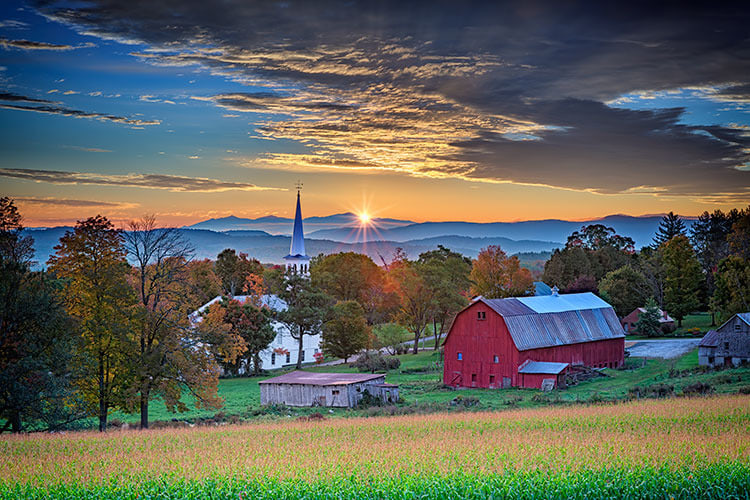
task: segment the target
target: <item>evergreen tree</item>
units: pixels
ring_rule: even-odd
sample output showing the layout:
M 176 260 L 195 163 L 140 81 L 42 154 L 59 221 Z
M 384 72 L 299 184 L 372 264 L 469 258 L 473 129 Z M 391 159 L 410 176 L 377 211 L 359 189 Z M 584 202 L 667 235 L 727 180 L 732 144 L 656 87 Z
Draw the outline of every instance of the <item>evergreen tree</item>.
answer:
M 653 239 L 655 248 L 669 240 L 678 235 L 686 236 L 686 229 L 683 219 L 678 215 L 670 211 L 667 215 L 663 216 L 656 233 Z
M 661 331 L 660 320 L 660 314 L 658 305 L 652 297 L 649 297 L 644 307 L 645 311 L 641 312 L 638 320 L 634 326 L 634 331 L 642 335 L 650 337 L 660 335 Z
M 699 296 L 699 288 L 703 279 L 699 263 L 687 237 L 683 236 L 676 236 L 660 247 L 665 267 L 665 304 L 667 309 L 678 321 L 678 327 L 682 327 L 682 319 L 700 305 Z

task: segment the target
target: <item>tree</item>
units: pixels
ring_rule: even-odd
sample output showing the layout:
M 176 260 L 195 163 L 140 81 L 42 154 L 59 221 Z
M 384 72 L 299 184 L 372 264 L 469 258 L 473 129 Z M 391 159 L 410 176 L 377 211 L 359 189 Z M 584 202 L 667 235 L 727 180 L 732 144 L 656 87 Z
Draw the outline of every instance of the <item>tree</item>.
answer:
M 634 242 L 631 238 L 618 235 L 613 228 L 598 224 L 582 226 L 581 231 L 576 231 L 569 236 L 566 243 L 566 248 L 578 247 L 591 251 L 595 251 L 607 247 L 613 247 L 621 252 L 634 253 Z
M 396 314 L 396 321 L 403 326 L 414 335 L 413 355 L 418 353 L 418 343 L 432 317 L 433 303 L 433 292 L 427 285 L 418 271 L 419 264 L 408 260 L 405 254 L 397 250 L 394 259 L 389 266 L 388 273 L 388 290 L 394 293 L 398 299 L 398 306 Z
M 491 245 L 480 251 L 472 266 L 470 277 L 472 283 L 470 292 L 474 295 L 481 295 L 489 299 L 530 295 L 533 291 L 533 280 L 529 271 L 520 267 L 520 262 L 516 256 L 508 257 L 500 247 L 495 245 Z
M 124 407 L 125 392 L 132 375 L 131 366 L 128 362 L 135 351 L 130 339 L 135 296 L 126 279 L 130 269 L 125 258 L 122 233 L 105 217 L 98 215 L 77 223 L 72 232 L 68 230 L 55 248 L 55 253 L 48 261 L 50 272 L 66 282 L 61 294 L 68 314 L 77 320 L 81 335 L 81 339 L 76 359 L 80 363 L 77 384 L 85 400 L 96 408 L 100 431 L 106 431 L 108 413 L 113 408 Z
M 220 400 L 215 397 L 218 378 L 214 376 L 216 368 L 203 349 L 195 349 L 183 340 L 189 333 L 188 314 L 191 310 L 188 264 L 194 250 L 176 228 L 158 228 L 154 216 L 149 215 L 129 223 L 129 230 L 124 235 L 124 246 L 129 256 L 135 262 L 132 279 L 138 302 L 135 339 L 138 354 L 131 359 L 134 377 L 130 391 L 131 397 L 136 399 L 141 418 L 141 430 L 149 427 L 149 404 L 151 399 L 158 398 L 164 402 L 170 412 L 187 408 L 179 402 L 184 388 L 189 390 L 199 404 L 211 407 L 220 407 Z
M 607 274 L 602 280 L 599 285 L 599 291 L 601 296 L 613 306 L 618 316 L 624 317 L 638 307 L 645 303 L 650 296 L 650 286 L 642 274 L 629 265 L 627 265 Z
M 664 303 L 665 271 L 662 253 L 657 249 L 650 247 L 644 247 L 637 257 L 636 268 L 644 277 L 648 283 L 651 289 L 651 296 L 654 297 L 660 308 L 665 309 Z
M 374 326 L 373 331 L 376 341 L 376 347 L 386 349 L 390 355 L 396 354 L 396 346 L 402 343 L 404 334 L 404 328 L 394 322 Z
M 286 327 L 292 337 L 298 341 L 298 352 L 296 368 L 300 370 L 302 363 L 302 357 L 303 345 L 305 336 L 317 335 L 321 333 L 323 324 L 330 316 L 330 312 L 333 299 L 328 295 L 315 287 L 308 278 L 291 270 L 287 270 L 284 275 L 282 289 L 279 295 L 287 304 L 287 309 L 276 312 L 276 319 Z
M 370 340 L 370 329 L 364 316 L 364 311 L 357 301 L 350 300 L 337 303 L 333 308 L 331 318 L 323 324 L 321 348 L 325 354 L 338 358 L 343 358 L 346 363 L 350 356 L 368 347 Z
M 572 247 L 561 250 L 556 248 L 550 258 L 545 264 L 543 276 L 543 281 L 550 285 L 557 286 L 560 290 L 567 291 L 576 280 L 583 276 L 593 277 L 594 273 L 591 264 L 589 256 L 583 248 L 579 247 Z M 596 278 L 593 278 L 593 289 L 596 290 Z
M 313 285 L 339 301 L 348 301 L 352 300 L 358 302 L 363 309 L 367 320 L 371 324 L 382 316 L 384 304 L 388 304 L 384 299 L 384 272 L 367 255 L 351 252 L 324 255 L 320 255 L 313 258 L 310 265 L 310 275 Z
M 729 249 L 732 254 L 746 260 L 750 260 L 750 205 L 746 209 L 741 211 L 738 219 L 733 223 L 731 232 L 727 236 L 727 240 L 729 245 Z
M 683 236 L 676 236 L 664 244 L 660 248 L 665 267 L 665 304 L 667 309 L 678 321 L 678 327 L 682 327 L 682 319 L 700 305 L 698 294 L 703 277 L 699 263 L 687 237 Z
M 216 275 L 220 279 L 225 295 L 233 296 L 240 292 L 245 282 L 246 277 L 250 274 L 263 276 L 263 267 L 257 259 L 248 259 L 247 254 L 241 253 L 237 256 L 234 249 L 224 249 L 217 257 L 215 268 Z
M 62 423 L 83 416 L 70 383 L 71 375 L 71 361 L 76 339 L 76 331 L 56 293 L 57 282 L 43 272 L 31 272 L 28 267 L 33 253 L 33 239 L 22 235 L 22 220 L 12 200 L 3 197 L 0 201 L 0 419 L 7 421 L 1 432 L 9 428 L 14 432 L 23 431 L 25 420 L 46 424 L 48 429 L 55 429 Z
M 590 292 L 597 293 L 598 291 L 597 279 L 590 275 L 583 274 L 576 278 L 561 290 L 563 293 L 581 293 Z
M 732 314 L 750 311 L 750 261 L 737 256 L 731 256 L 719 262 L 716 274 L 716 285 L 712 301 L 712 309 L 717 311 L 722 321 L 727 320 Z
M 639 314 L 638 319 L 634 326 L 634 330 L 640 334 L 650 337 L 661 335 L 660 313 L 658 305 L 653 297 L 649 297 L 646 302 L 644 308 L 645 310 Z
M 420 254 L 418 261 L 420 274 L 431 292 L 433 299 L 432 315 L 433 331 L 435 335 L 435 345 L 438 346 L 447 326 L 451 323 L 457 313 L 468 304 L 468 297 L 471 284 L 469 277 L 472 267 L 472 260 L 439 244 L 437 249 Z
M 663 216 L 653 240 L 655 248 L 678 235 L 686 236 L 686 230 L 684 222 L 680 216 L 670 211 L 667 215 Z
M 192 260 L 187 263 L 186 276 L 187 284 L 189 292 L 189 298 L 190 308 L 194 310 L 205 304 L 222 293 L 222 287 L 220 282 L 214 271 L 214 262 L 208 259 L 201 260 Z

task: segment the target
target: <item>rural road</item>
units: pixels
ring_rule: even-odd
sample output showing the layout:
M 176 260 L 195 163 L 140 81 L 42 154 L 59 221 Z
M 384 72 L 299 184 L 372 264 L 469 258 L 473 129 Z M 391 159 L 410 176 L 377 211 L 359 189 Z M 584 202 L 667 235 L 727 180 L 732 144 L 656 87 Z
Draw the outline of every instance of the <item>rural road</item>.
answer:
M 688 352 L 697 347 L 701 339 L 664 339 L 660 340 L 639 340 L 630 342 L 626 340 L 626 348 L 632 357 L 659 358 L 669 359 L 678 357 Z

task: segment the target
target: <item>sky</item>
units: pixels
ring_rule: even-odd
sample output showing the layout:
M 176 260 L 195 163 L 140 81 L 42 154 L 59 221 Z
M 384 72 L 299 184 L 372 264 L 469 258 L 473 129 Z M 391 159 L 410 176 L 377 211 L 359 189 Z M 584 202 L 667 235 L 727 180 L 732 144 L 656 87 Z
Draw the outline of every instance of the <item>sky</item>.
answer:
M 478 222 L 547 219 L 587 220 L 611 214 L 645 215 L 672 212 L 690 216 L 717 209 L 743 208 L 750 202 L 750 9 L 740 3 L 712 2 L 702 7 L 662 6 L 652 3 L 500 2 L 214 1 L 205 0 L 26 2 L 10 0 L 0 4 L 0 195 L 14 197 L 28 226 L 59 226 L 100 213 L 119 223 L 151 213 L 164 225 L 186 225 L 213 217 L 293 216 L 296 183 L 301 181 L 304 216 L 367 211 L 370 215 L 420 221 L 466 220 Z

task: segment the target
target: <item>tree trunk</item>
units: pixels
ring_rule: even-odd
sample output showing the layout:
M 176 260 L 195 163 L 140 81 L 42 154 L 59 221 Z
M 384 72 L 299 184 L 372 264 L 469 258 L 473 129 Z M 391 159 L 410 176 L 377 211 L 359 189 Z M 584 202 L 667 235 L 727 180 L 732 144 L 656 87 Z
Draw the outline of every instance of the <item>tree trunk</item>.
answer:
M 140 429 L 148 429 L 149 425 L 149 417 L 148 412 L 150 391 L 146 390 L 141 393 L 140 400 Z
M 304 336 L 300 328 L 299 334 L 298 355 L 297 360 L 296 369 L 301 369 L 302 364 L 303 342 L 303 338 Z
M 261 374 L 261 361 L 259 353 L 257 353 L 257 352 L 253 354 L 254 374 L 255 375 L 257 376 Z
M 22 430 L 22 423 L 21 419 L 20 412 L 16 410 L 12 414 L 10 418 L 11 424 L 11 428 L 13 433 L 20 433 Z
M 715 316 L 715 312 L 712 311 L 711 314 L 711 326 L 716 326 Z
M 682 326 L 682 318 L 680 318 L 682 317 L 678 318 L 678 328 L 681 328 Z
M 98 375 L 99 391 L 99 432 L 106 432 L 107 422 L 107 412 L 108 408 L 107 401 L 107 397 L 105 385 L 105 375 L 103 354 L 99 353 L 99 371 Z
M 415 356 L 418 352 L 418 344 L 420 337 L 420 332 L 415 332 L 414 342 L 413 347 L 413 352 L 412 352 Z

